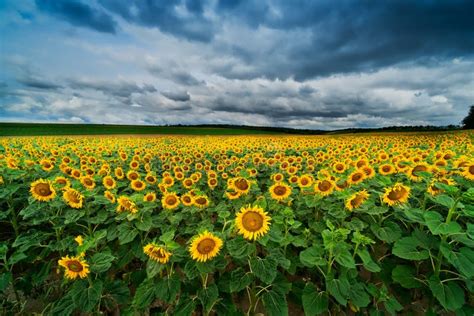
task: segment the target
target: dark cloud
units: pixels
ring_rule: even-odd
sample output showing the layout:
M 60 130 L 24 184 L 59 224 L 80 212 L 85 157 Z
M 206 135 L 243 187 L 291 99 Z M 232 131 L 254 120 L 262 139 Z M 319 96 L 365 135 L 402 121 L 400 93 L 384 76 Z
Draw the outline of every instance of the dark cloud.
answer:
M 73 90 L 89 89 L 102 92 L 107 95 L 124 98 L 129 98 L 134 93 L 140 94 L 156 92 L 156 88 L 152 85 L 146 84 L 141 87 L 134 83 L 135 82 L 119 81 L 87 80 L 83 79 L 69 79 L 69 85 Z
M 19 78 L 17 78 L 17 81 L 26 86 L 32 88 L 46 90 L 56 90 L 62 88 L 62 85 L 59 84 L 48 80 L 49 79 L 35 77 L 33 76 L 23 76 Z
M 39 9 L 52 15 L 64 20 L 73 25 L 92 29 L 100 32 L 109 33 L 116 33 L 117 25 L 110 14 L 98 10 L 82 2 L 70 0 L 36 0 L 36 4 Z
M 186 91 L 164 91 L 160 93 L 167 98 L 174 101 L 181 102 L 189 101 L 191 98 L 190 94 Z
M 275 49 L 275 46 L 264 47 L 260 54 L 253 53 L 253 46 L 248 43 L 232 43 L 227 48 L 227 52 L 240 57 L 242 61 L 249 61 L 249 53 L 253 58 L 253 69 L 248 70 L 248 76 L 275 78 L 293 77 L 300 80 L 340 73 L 369 71 L 373 71 L 383 67 L 406 62 L 418 63 L 431 58 L 439 60 L 459 56 L 472 56 L 474 51 L 474 24 L 471 19 L 474 8 L 474 1 L 419 1 L 415 2 L 397 1 L 384 1 L 365 6 L 356 1 L 300 1 L 296 3 L 282 0 L 269 2 L 272 9 L 265 8 L 264 4 L 259 5 L 263 8 L 254 7 L 250 2 L 244 1 L 227 5 L 227 1 L 219 3 L 218 7 L 225 18 L 237 20 L 255 28 L 261 26 L 286 32 L 295 32 L 295 37 Z M 246 73 L 236 73 L 228 69 L 223 69 L 222 74 L 230 78 L 244 78 Z
M 99 0 L 103 7 L 119 15 L 129 22 L 149 27 L 157 27 L 163 32 L 171 34 L 181 38 L 198 41 L 209 42 L 214 37 L 214 25 L 203 14 L 203 4 L 199 1 L 185 1 L 184 6 L 182 1 L 178 0 L 158 1 L 143 1 L 139 0 L 127 1 L 105 0 Z M 186 15 L 178 11 L 181 4 L 181 10 L 186 9 Z
M 149 65 L 147 69 L 153 75 L 157 77 L 167 79 L 172 81 L 178 84 L 186 86 L 193 86 L 206 84 L 204 80 L 199 80 L 191 74 L 186 71 L 181 69 L 176 65 L 167 65 L 169 66 L 168 70 L 160 66 L 154 65 Z

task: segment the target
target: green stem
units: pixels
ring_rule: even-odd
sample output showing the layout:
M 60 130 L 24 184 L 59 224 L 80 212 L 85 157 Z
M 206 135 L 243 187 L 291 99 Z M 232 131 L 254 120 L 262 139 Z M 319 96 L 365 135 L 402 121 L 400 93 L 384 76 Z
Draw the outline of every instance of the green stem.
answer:
M 329 251 L 328 264 L 327 273 L 326 271 L 326 276 L 328 276 L 331 271 L 332 265 L 333 259 L 332 261 L 333 254 L 333 250 L 332 247 Z
M 444 234 L 441 238 L 440 247 L 437 258 L 437 264 L 434 273 L 438 278 L 441 270 L 441 266 L 443 261 L 443 255 L 441 251 L 441 247 L 446 241 L 448 236 Z M 453 215 L 454 215 L 459 200 L 458 198 L 450 209 L 449 209 L 447 217 L 445 223 L 448 224 L 450 223 Z
M 17 215 L 14 209 L 15 208 L 11 208 L 12 220 L 12 225 L 15 232 L 15 237 L 18 237 L 19 235 L 19 228 L 17 219 Z

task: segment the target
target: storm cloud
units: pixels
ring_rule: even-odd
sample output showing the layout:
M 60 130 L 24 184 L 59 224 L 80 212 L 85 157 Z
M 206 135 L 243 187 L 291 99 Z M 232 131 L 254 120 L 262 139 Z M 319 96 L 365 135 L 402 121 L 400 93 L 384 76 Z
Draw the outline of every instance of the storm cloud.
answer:
M 474 101 L 474 25 L 472 21 L 473 1 L 385 1 L 364 5 L 357 1 L 289 1 L 279 0 L 249 1 L 191 1 L 187 0 L 153 1 L 98 0 L 93 2 L 65 0 L 31 0 L 23 2 L 7 1 L 0 15 L 0 31 L 5 34 L 4 49 L 0 58 L 5 72 L 0 75 L 2 104 L 0 114 L 1 120 L 58 121 L 146 124 L 189 124 L 212 123 L 262 125 L 328 129 L 352 127 L 377 127 L 391 125 L 437 125 L 458 124 Z

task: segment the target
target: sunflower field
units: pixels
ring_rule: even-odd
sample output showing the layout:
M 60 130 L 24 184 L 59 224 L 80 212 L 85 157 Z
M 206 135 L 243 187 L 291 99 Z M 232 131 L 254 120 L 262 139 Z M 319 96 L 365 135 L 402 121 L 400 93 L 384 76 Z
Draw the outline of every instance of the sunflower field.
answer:
M 474 315 L 474 160 L 473 131 L 449 133 L 410 133 L 319 136 L 219 136 L 96 137 L 12 137 L 0 139 L 0 286 L 1 314 L 48 315 L 335 315 Z

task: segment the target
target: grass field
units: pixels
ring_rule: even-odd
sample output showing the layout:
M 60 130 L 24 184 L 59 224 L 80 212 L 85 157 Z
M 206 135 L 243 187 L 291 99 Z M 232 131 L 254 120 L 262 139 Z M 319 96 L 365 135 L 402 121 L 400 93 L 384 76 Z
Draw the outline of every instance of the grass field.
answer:
M 227 128 L 211 127 L 213 128 L 201 127 L 159 126 L 114 125 L 84 124 L 52 124 L 30 123 L 0 123 L 0 136 L 36 136 L 59 135 L 94 135 L 135 134 L 149 135 L 156 134 L 193 135 L 233 135 L 256 134 L 277 134 L 277 132 L 257 130 L 253 129 Z

